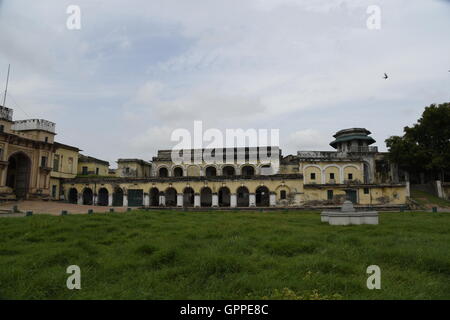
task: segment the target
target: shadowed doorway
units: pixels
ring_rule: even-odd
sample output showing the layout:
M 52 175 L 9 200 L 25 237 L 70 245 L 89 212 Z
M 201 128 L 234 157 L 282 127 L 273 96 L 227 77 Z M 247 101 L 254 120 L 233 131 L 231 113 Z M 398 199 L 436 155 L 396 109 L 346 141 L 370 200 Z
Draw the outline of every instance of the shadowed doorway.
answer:
M 31 161 L 28 156 L 21 152 L 13 154 L 9 157 L 8 164 L 7 178 L 6 185 L 14 190 L 15 195 L 19 199 L 26 199 L 29 187 L 29 180 L 31 168 Z

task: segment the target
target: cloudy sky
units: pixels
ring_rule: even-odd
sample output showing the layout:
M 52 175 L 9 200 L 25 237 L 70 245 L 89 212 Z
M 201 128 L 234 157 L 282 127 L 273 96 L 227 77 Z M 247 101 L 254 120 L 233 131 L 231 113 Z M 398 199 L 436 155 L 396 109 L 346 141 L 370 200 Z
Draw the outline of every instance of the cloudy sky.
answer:
M 8 63 L 12 65 L 9 93 L 6 106 L 14 109 L 14 119 L 41 118 L 57 123 L 57 141 L 80 147 L 84 153 L 110 161 L 113 166 L 118 157 L 151 159 L 159 148 L 169 148 L 175 144 L 169 140 L 172 130 L 179 128 L 193 129 L 193 120 L 202 120 L 205 128 L 253 128 L 280 129 L 280 145 L 285 155 L 300 150 L 329 150 L 333 132 L 346 127 L 365 127 L 372 131 L 379 147 L 385 151 L 384 141 L 388 136 L 402 134 L 402 128 L 415 122 L 426 105 L 450 101 L 450 1 L 442 0 L 245 0 L 141 0 L 39 0 L 0 0 L 0 86 L 3 92 Z M 69 4 L 81 7 L 81 30 L 69 30 L 65 24 L 69 16 L 66 11 Z M 368 5 L 378 5 L 381 9 L 381 30 L 371 30 L 366 27 Z M 383 80 L 384 71 L 389 74 L 389 80 Z

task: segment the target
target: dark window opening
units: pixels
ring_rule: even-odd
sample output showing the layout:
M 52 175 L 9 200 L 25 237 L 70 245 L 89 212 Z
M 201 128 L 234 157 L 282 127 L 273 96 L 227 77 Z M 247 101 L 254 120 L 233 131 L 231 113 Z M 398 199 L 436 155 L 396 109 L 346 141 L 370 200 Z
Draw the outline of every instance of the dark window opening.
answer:
M 369 188 L 364 188 L 364 194 L 369 194 Z
M 327 199 L 329 200 L 333 200 L 333 196 L 334 196 L 333 190 L 327 190 Z
M 353 175 L 354 174 L 350 173 L 348 175 L 348 180 L 352 180 L 353 179 Z
M 330 179 L 333 180 L 335 179 L 335 174 L 334 173 L 330 173 Z
M 280 199 L 282 200 L 286 199 L 286 191 L 284 190 L 283 189 L 280 193 Z
M 41 158 L 41 167 L 47 167 L 47 157 L 43 156 Z
M 316 174 L 315 173 L 311 173 L 310 178 L 312 179 L 310 180 L 315 180 L 316 178 Z

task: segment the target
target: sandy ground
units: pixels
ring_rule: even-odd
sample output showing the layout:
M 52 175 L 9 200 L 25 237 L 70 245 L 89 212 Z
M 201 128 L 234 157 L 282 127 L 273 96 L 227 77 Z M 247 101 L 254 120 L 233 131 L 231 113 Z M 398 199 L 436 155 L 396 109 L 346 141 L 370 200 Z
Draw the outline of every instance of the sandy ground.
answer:
M 15 204 L 18 206 L 18 210 L 21 211 L 21 214 L 16 214 L 12 216 L 23 216 L 25 212 L 29 211 L 33 211 L 33 214 L 43 214 L 60 215 L 62 210 L 66 210 L 70 214 L 87 214 L 89 209 L 93 209 L 94 212 L 109 212 L 109 209 L 112 208 L 117 212 L 124 212 L 128 209 L 124 207 L 112 207 L 99 206 L 81 205 L 50 201 L 32 201 L 24 200 L 26 201 L 9 202 L 0 204 L 0 209 L 4 209 L 11 210 Z M 0 216 L 10 216 L 12 215 L 6 214 L 0 214 Z

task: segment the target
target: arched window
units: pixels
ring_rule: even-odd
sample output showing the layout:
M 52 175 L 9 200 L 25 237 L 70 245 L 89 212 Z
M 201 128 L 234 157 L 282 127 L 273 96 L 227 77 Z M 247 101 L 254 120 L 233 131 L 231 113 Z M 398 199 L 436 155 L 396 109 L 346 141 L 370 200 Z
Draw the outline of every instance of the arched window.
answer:
M 242 166 L 241 174 L 244 176 L 254 176 L 255 174 L 255 170 L 253 166 L 244 166 L 243 168 Z
M 183 169 L 181 167 L 177 167 L 175 168 L 174 168 L 173 172 L 173 176 L 176 177 L 182 177 L 183 175 Z
M 217 176 L 217 171 L 215 167 L 210 166 L 206 168 L 205 173 L 206 176 Z
M 223 167 L 222 171 L 222 175 L 225 176 L 231 176 L 235 175 L 235 171 L 234 167 L 230 166 L 227 166 Z
M 168 169 L 164 167 L 163 167 L 159 169 L 159 177 L 168 177 Z
M 256 206 L 260 206 L 262 207 L 269 206 L 270 200 L 270 196 L 268 188 L 264 186 L 262 186 L 256 189 Z
M 240 207 L 248 207 L 249 205 L 249 191 L 247 187 L 242 186 L 237 189 L 237 206 Z

